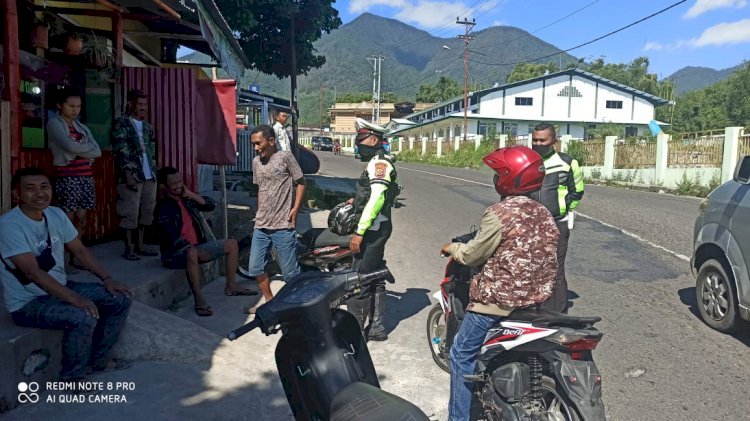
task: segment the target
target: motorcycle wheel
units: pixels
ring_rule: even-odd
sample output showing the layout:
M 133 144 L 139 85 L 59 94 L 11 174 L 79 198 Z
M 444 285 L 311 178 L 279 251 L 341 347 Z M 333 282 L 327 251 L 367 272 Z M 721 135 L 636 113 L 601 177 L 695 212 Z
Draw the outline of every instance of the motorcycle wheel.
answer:
M 254 279 L 255 277 L 249 275 L 249 259 L 251 246 L 251 242 L 247 237 L 239 242 L 238 263 L 236 274 L 245 279 Z M 276 260 L 276 253 L 274 248 L 267 256 L 267 263 L 265 269 L 266 273 L 270 276 L 280 273 L 280 269 Z
M 546 411 L 547 419 L 557 421 L 577 421 L 581 420 L 574 406 L 570 401 L 558 387 L 555 380 L 545 375 L 542 379 L 542 398 Z
M 444 344 L 446 339 L 447 329 L 443 310 L 440 304 L 435 304 L 430 311 L 428 315 L 426 329 L 428 342 L 433 359 L 440 368 L 447 373 L 450 373 L 449 357 L 448 352 L 450 351 L 444 349 Z

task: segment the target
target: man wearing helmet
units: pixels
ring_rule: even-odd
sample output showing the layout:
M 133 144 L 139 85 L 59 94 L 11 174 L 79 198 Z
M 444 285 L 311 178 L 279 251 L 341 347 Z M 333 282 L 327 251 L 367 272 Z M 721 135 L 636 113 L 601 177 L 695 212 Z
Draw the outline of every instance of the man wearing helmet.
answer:
M 556 251 L 559 233 L 554 220 L 547 208 L 528 196 L 540 189 L 545 175 L 543 160 L 539 154 L 524 146 L 514 146 L 496 150 L 482 159 L 495 172 L 494 185 L 502 200 L 485 210 L 482 221 L 474 239 L 465 244 L 458 243 L 446 244 L 441 249 L 442 254 L 451 256 L 460 263 L 469 266 L 483 265 L 471 281 L 468 304 L 465 316 L 450 351 L 451 386 L 449 409 L 449 420 L 469 420 L 472 382 L 465 379 L 464 375 L 474 375 L 477 355 L 490 328 L 516 308 L 536 305 L 550 298 L 557 273 Z
M 350 248 L 356 255 L 352 266 L 361 272 L 368 272 L 385 267 L 384 254 L 385 245 L 392 233 L 391 210 L 398 191 L 397 174 L 392 160 L 387 156 L 383 147 L 383 140 L 386 129 L 358 117 L 355 124 L 357 129 L 356 143 L 362 162 L 368 162 L 357 183 L 355 198 L 348 201 L 354 205 L 358 221 L 350 242 Z M 385 280 L 379 280 L 364 297 L 357 297 L 347 301 L 347 308 L 358 320 L 363 331 L 368 315 L 371 321 L 366 335 L 370 340 L 381 341 L 387 340 L 387 333 L 383 324 L 385 309 Z

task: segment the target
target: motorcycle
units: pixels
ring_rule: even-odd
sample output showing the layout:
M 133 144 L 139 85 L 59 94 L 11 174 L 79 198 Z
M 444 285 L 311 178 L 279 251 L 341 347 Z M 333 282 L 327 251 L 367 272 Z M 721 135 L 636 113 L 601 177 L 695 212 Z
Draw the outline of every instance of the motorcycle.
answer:
M 303 272 L 312 271 L 333 271 L 351 268 L 353 259 L 353 254 L 349 248 L 349 236 L 339 236 L 324 228 L 313 228 L 297 236 L 297 254 L 300 267 Z M 249 226 L 250 234 L 243 238 L 238 243 L 239 248 L 237 274 L 245 278 L 251 278 L 249 271 L 249 259 L 254 221 Z M 272 248 L 267 259 L 266 272 L 271 276 L 281 273 L 276 250 Z
M 267 335 L 283 332 L 275 352 L 277 369 L 290 407 L 296 420 L 392 420 L 396 419 L 429 420 L 414 404 L 381 390 L 376 372 L 364 337 L 354 316 L 336 306 L 367 288 L 372 281 L 388 277 L 387 268 L 372 272 L 361 274 L 353 270 L 334 272 L 307 272 L 296 276 L 280 290 L 274 299 L 261 306 L 251 322 L 229 333 L 227 338 L 234 340 L 258 327 Z
M 334 155 L 340 155 L 341 153 L 341 147 L 340 143 L 336 142 L 335 142 L 333 146 L 333 151 Z
M 537 309 L 516 309 L 489 331 L 478 355 L 476 374 L 466 377 L 474 382 L 474 395 L 472 405 L 472 419 L 503 420 L 533 420 L 542 419 L 559 421 L 604 420 L 605 414 L 601 386 L 602 377 L 591 355 L 604 334 L 592 326 L 600 321 L 601 317 L 578 317 Z M 450 258 L 445 268 L 445 276 L 440 285 L 440 290 L 433 295 L 438 302 L 430 311 L 427 320 L 427 335 L 432 356 L 437 365 L 446 372 L 450 372 L 450 348 L 463 320 L 469 300 L 470 280 L 480 267 L 467 267 Z M 466 243 L 475 236 L 474 232 L 454 238 L 452 242 Z

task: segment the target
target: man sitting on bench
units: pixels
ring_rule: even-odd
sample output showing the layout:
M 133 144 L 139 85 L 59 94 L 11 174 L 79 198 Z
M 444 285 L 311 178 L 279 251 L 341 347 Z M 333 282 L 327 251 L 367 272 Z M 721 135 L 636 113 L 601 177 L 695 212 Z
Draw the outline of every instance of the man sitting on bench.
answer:
M 178 170 L 172 167 L 164 167 L 157 172 L 157 180 L 164 194 L 157 204 L 156 216 L 162 263 L 167 267 L 173 269 L 186 269 L 189 285 L 194 295 L 196 313 L 200 316 L 211 316 L 213 312 L 201 290 L 199 264 L 212 261 L 225 255 L 225 296 L 238 296 L 257 295 L 256 291 L 239 288 L 234 280 L 238 263 L 238 245 L 235 239 L 208 241 L 199 212 L 213 210 L 217 205 L 212 199 L 198 195 L 184 187 L 183 179 Z

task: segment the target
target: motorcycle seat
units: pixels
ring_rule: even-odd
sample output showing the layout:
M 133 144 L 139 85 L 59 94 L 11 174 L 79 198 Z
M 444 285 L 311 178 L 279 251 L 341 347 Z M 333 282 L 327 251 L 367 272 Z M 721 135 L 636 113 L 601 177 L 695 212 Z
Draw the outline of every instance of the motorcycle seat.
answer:
M 310 249 L 328 246 L 339 246 L 345 248 L 349 247 L 350 238 L 347 236 L 340 236 L 335 234 L 329 230 L 324 228 L 313 228 L 303 233 L 300 240 L 304 245 Z
M 520 309 L 512 312 L 506 320 L 510 320 L 529 321 L 536 325 L 580 326 L 590 326 L 602 320 L 601 317 L 588 317 L 570 316 L 566 314 L 545 310 L 537 309 Z
M 331 404 L 331 421 L 367 420 L 369 421 L 422 420 L 426 421 L 430 419 L 416 406 L 402 398 L 384 391 L 372 385 L 360 382 L 355 382 L 336 393 Z

